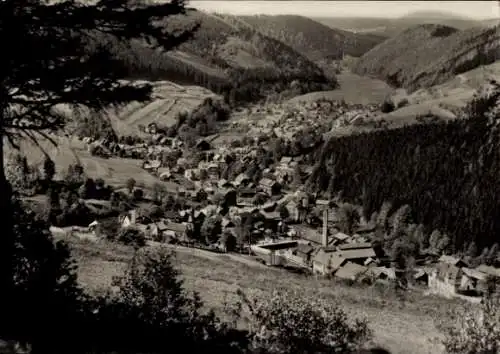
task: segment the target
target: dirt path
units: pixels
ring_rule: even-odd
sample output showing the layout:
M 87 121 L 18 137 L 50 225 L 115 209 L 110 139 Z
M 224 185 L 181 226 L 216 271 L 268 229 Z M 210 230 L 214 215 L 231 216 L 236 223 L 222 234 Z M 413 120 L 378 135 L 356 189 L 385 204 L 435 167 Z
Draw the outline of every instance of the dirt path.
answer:
M 235 254 L 225 253 L 216 253 L 201 249 L 193 248 L 177 245 L 173 245 L 156 242 L 152 241 L 148 241 L 148 246 L 155 247 L 166 247 L 185 254 L 191 254 L 197 257 L 200 257 L 220 262 L 232 262 L 234 261 L 242 263 L 250 267 L 269 270 L 269 267 L 261 263 L 249 256 Z

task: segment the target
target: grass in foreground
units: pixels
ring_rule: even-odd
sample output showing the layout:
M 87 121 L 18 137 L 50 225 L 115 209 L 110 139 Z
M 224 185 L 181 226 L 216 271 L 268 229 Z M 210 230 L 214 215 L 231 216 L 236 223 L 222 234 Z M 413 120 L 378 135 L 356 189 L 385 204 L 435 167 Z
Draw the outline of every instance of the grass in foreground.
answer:
M 351 287 L 331 281 L 298 275 L 279 269 L 265 269 L 248 266 L 232 261 L 228 258 L 222 257 L 211 259 L 181 252 L 176 252 L 176 264 L 183 274 L 186 288 L 198 292 L 207 306 L 213 308 L 223 317 L 226 304 L 238 302 L 237 290 L 241 288 L 247 295 L 268 298 L 272 291 L 283 288 L 314 297 L 318 296 L 339 303 L 347 313 L 357 317 L 366 317 L 374 331 L 376 344 L 386 347 L 393 353 L 442 353 L 442 347 L 439 343 L 439 334 L 433 321 L 447 319 L 447 311 L 459 305 L 458 301 L 453 301 L 432 297 L 426 297 L 418 292 L 408 292 L 401 299 L 392 289 L 376 287 Z M 134 251 L 129 247 L 102 242 L 96 244 L 72 239 L 68 242 L 72 248 L 75 259 L 79 265 L 79 279 L 84 286 L 91 291 L 102 291 L 109 287 L 113 276 L 121 274 Z

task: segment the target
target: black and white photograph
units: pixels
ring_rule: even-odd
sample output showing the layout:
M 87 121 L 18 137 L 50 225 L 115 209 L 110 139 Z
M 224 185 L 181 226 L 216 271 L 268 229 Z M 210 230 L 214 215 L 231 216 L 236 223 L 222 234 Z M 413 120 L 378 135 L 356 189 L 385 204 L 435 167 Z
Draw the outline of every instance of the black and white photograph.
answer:
M 500 1 L 80 0 L 0 0 L 0 354 L 500 354 Z

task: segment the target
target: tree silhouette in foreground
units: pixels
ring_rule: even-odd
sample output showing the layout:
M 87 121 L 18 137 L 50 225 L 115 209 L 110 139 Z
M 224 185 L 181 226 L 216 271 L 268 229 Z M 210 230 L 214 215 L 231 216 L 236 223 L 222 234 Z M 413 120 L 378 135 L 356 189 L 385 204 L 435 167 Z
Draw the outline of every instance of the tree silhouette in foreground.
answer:
M 16 314 L 24 305 L 16 279 L 23 268 L 16 267 L 19 256 L 15 237 L 19 232 L 19 221 L 14 214 L 15 208 L 22 214 L 22 208 L 11 204 L 12 190 L 5 176 L 4 163 L 4 145 L 7 141 L 16 148 L 20 138 L 29 139 L 36 145 L 42 137 L 55 143 L 54 133 L 62 132 L 67 122 L 67 117 L 59 108 L 68 106 L 75 109 L 85 108 L 94 115 L 106 108 L 117 107 L 131 101 L 147 101 L 151 98 L 152 87 L 146 83 L 138 83 L 124 81 L 127 71 L 121 63 L 113 58 L 105 44 L 97 39 L 103 36 L 112 36 L 127 46 L 134 40 L 146 41 L 150 47 L 167 51 L 190 39 L 199 25 L 166 31 L 166 18 L 173 15 L 182 15 L 185 10 L 184 1 L 173 1 L 165 4 L 143 5 L 122 0 L 103 0 L 90 4 L 72 0 L 59 2 L 32 0 L 7 0 L 0 3 L 0 43 L 5 49 L 0 56 L 0 211 L 3 221 L 0 246 L 0 337 L 7 339 L 21 339 L 10 323 L 15 322 Z M 48 264 L 53 264 L 52 255 L 41 249 L 32 248 L 25 252 L 26 267 L 34 271 L 36 275 L 31 275 L 23 286 L 26 290 L 37 284 L 33 289 L 53 289 L 60 280 L 59 274 L 47 270 Z M 36 259 L 46 259 L 45 263 L 36 263 Z M 29 262 L 35 262 L 39 269 Z M 42 233 L 39 237 L 48 237 Z

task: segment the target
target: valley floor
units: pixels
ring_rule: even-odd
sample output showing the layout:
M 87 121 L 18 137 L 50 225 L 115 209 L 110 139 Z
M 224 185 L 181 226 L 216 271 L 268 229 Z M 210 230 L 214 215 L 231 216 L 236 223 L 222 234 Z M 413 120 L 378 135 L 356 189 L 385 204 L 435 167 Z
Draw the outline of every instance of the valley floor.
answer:
M 207 306 L 213 308 L 223 317 L 225 304 L 237 301 L 236 291 L 241 288 L 248 296 L 268 297 L 273 290 L 286 289 L 298 292 L 308 296 L 320 296 L 338 302 L 350 316 L 367 318 L 375 334 L 375 344 L 385 347 L 395 354 L 402 353 L 442 353 L 443 349 L 439 342 L 439 332 L 436 327 L 435 320 L 443 320 L 447 315 L 447 311 L 459 305 L 458 301 L 453 301 L 432 297 L 427 297 L 416 291 L 404 294 L 404 299 L 396 297 L 392 288 L 349 286 L 334 281 L 294 274 L 284 270 L 265 267 L 248 257 L 239 255 L 216 254 L 206 251 L 190 249 L 177 246 L 171 246 L 176 254 L 175 261 L 182 274 L 187 289 L 198 292 Z M 122 274 L 133 252 L 130 247 L 99 242 L 95 243 L 74 239 L 67 239 L 79 266 L 79 280 L 86 289 L 98 292 L 110 287 L 113 276 Z

